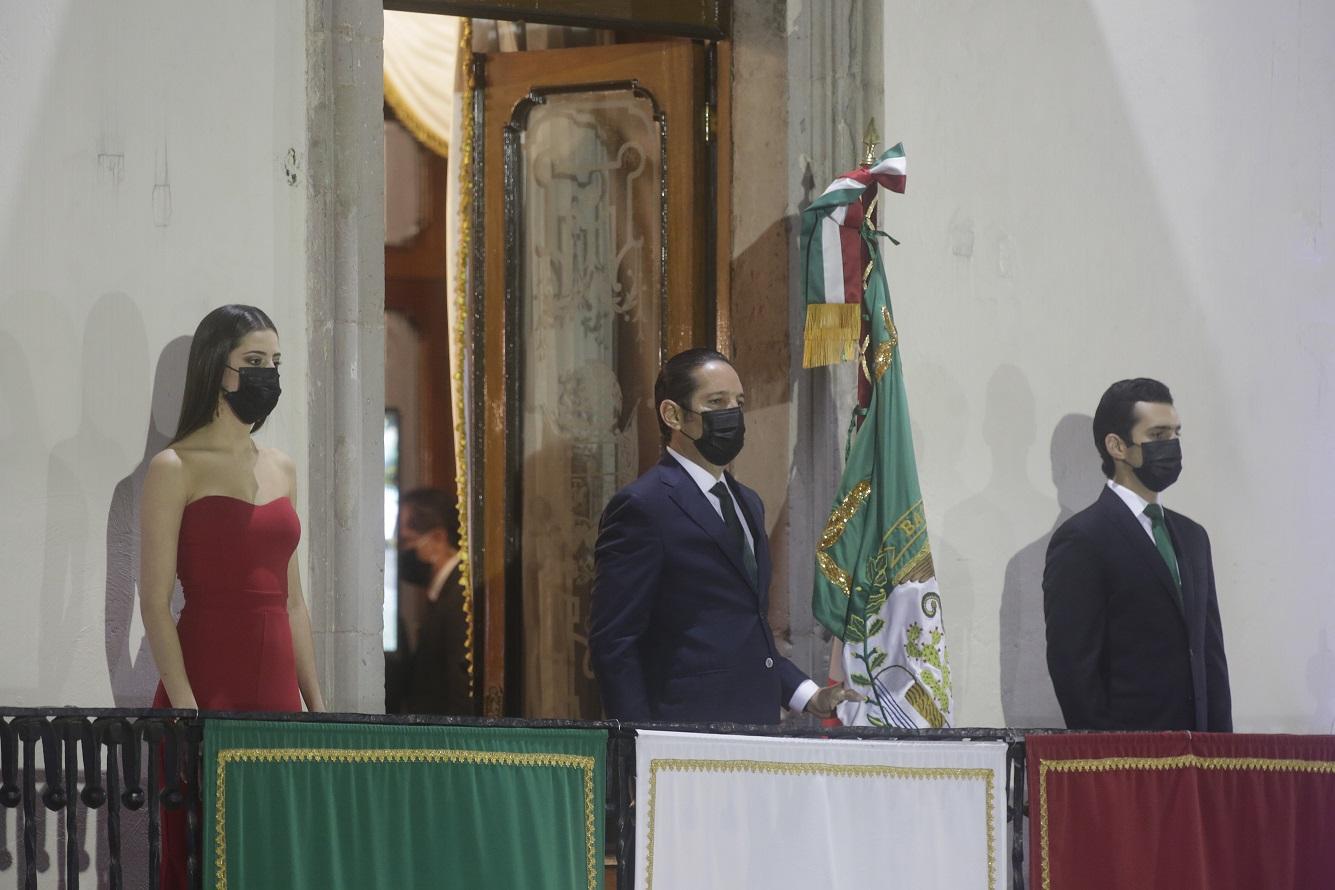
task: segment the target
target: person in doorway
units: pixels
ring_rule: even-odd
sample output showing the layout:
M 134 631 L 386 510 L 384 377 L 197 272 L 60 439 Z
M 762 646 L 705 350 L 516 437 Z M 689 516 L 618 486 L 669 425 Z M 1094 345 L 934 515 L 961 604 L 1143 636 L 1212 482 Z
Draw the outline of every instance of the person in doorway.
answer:
M 309 612 L 302 594 L 298 558 L 297 471 L 293 461 L 279 450 L 258 445 L 253 439 L 279 400 L 279 338 L 274 324 L 264 312 L 250 305 L 224 305 L 206 315 L 197 328 L 189 350 L 181 414 L 173 441 L 150 460 L 140 501 L 141 545 L 139 590 L 144 627 L 161 679 L 153 703 L 154 708 L 288 712 L 325 709 L 315 663 Z M 186 814 L 168 809 L 163 820 L 162 887 L 185 888 Z M 178 622 L 173 621 L 169 603 L 178 577 L 186 599 Z
M 1204 528 L 1184 515 L 1163 508 L 1161 493 L 1176 481 L 1182 469 L 1181 424 L 1168 387 L 1156 380 L 1138 378 L 1114 383 L 1102 397 L 1093 419 L 1094 437 L 1108 482 L 1096 502 L 1061 525 L 1050 539 L 1043 580 L 1048 667 L 1067 726 L 1074 729 L 1232 731 L 1230 687 L 1209 540 Z
M 398 567 L 400 580 L 421 590 L 421 599 L 417 605 L 413 651 L 409 663 L 402 708 L 408 713 L 469 716 L 474 713 L 467 648 L 468 617 L 460 567 L 461 562 L 458 508 L 453 498 L 439 489 L 419 489 L 406 493 L 400 500 Z
M 710 349 L 690 349 L 669 359 L 655 383 L 655 401 L 665 453 L 657 464 L 611 499 L 603 514 L 596 546 L 590 648 L 606 712 L 610 718 L 633 721 L 778 723 L 782 706 L 828 718 L 838 702 L 857 698 L 857 693 L 839 686 L 819 687 L 778 650 L 767 617 L 771 564 L 761 498 L 725 470 L 744 445 L 744 392 L 737 371 L 725 356 Z

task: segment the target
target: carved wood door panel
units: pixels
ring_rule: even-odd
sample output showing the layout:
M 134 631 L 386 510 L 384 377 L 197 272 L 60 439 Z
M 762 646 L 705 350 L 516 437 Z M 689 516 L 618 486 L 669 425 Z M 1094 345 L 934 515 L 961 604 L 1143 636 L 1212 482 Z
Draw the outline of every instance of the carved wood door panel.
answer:
M 587 648 L 587 623 L 598 518 L 609 497 L 659 458 L 659 435 L 652 397 L 653 382 L 663 359 L 682 348 L 711 343 L 710 305 L 705 292 L 707 222 L 713 210 L 705 206 L 704 53 L 699 45 L 681 41 L 492 55 L 484 58 L 481 120 L 484 254 L 479 307 L 482 435 L 474 440 L 482 479 L 481 604 L 484 714 L 596 719 L 601 711 Z

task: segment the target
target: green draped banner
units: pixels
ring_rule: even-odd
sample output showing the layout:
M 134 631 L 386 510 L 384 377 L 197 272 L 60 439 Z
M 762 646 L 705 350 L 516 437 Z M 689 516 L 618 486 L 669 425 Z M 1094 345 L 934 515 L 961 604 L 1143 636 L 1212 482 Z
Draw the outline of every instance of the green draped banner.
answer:
M 427 887 L 601 889 L 602 879 L 605 734 L 600 731 L 264 722 L 211 720 L 205 723 L 204 798 L 204 846 L 209 886 L 239 890 L 280 886 L 297 890 Z

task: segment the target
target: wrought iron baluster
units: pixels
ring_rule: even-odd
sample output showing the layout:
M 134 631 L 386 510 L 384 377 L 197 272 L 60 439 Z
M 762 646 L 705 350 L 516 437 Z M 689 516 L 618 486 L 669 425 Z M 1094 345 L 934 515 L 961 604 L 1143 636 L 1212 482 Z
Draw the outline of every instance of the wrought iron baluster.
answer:
M 1012 876 L 1011 884 L 1012 890 L 1025 890 L 1026 885 L 1025 862 L 1025 840 L 1027 836 L 1027 825 L 1028 809 L 1026 795 L 1026 751 L 1025 744 L 1022 740 L 1008 745 L 1007 757 L 1010 776 L 1010 797 L 1008 812 L 1012 828 L 1012 843 L 1011 854 Z
M 65 826 L 65 887 L 69 890 L 79 890 L 79 871 L 78 808 L 77 803 L 80 798 L 78 786 L 78 741 L 84 724 L 81 717 L 60 717 L 54 721 L 52 736 L 61 740 L 63 751 L 64 782 L 62 788 L 64 800 Z
M 618 740 L 618 754 L 612 766 L 616 772 L 618 828 L 619 834 L 617 849 L 618 866 L 617 887 L 633 887 L 634 875 L 635 817 L 632 798 L 635 780 L 635 730 L 616 728 L 614 732 Z
M 185 805 L 187 809 L 187 879 L 189 887 L 202 890 L 202 839 L 201 834 L 202 768 L 202 743 L 203 725 L 200 720 L 178 723 L 183 729 L 185 745 Z
M 5 871 L 14 865 L 14 855 L 7 847 L 7 819 L 6 811 L 15 809 L 19 806 L 22 796 L 18 778 L 18 752 L 17 737 L 11 722 L 0 719 L 0 809 L 0 837 L 0 871 Z
M 135 738 L 145 741 L 146 783 L 149 829 L 148 845 L 149 851 L 148 876 L 150 890 L 160 890 L 161 842 L 161 812 L 159 786 L 159 752 L 164 734 L 164 727 L 156 718 L 142 718 L 135 723 Z
M 45 772 L 45 779 L 41 796 L 43 803 L 48 810 L 57 812 L 64 808 L 67 802 L 62 779 L 62 765 L 61 748 L 59 735 L 52 723 L 43 719 L 40 724 L 40 734 Z
M 36 746 L 46 722 L 39 718 L 22 718 L 15 721 L 18 738 L 22 743 L 23 751 L 22 796 L 23 827 L 24 889 L 37 890 L 37 839 Z
M 130 735 L 128 722 L 120 718 L 100 718 L 95 722 L 92 734 L 97 742 L 106 748 L 106 777 L 104 799 L 107 804 L 108 882 L 111 890 L 122 890 L 123 884 L 121 857 L 121 836 L 120 811 L 122 804 L 120 782 L 120 765 L 117 748 L 125 744 Z

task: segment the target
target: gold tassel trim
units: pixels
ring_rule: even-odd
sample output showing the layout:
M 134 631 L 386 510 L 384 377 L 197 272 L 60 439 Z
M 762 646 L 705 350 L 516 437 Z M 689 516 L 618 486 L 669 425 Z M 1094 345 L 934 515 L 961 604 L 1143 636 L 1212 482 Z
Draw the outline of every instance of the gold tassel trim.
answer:
M 805 330 L 803 363 L 805 368 L 824 366 L 855 359 L 858 354 L 858 340 L 861 324 L 861 305 L 856 303 L 812 303 L 807 306 Z

